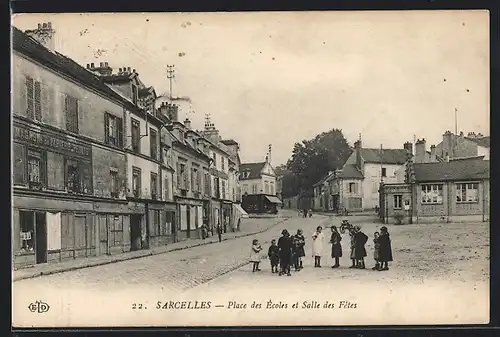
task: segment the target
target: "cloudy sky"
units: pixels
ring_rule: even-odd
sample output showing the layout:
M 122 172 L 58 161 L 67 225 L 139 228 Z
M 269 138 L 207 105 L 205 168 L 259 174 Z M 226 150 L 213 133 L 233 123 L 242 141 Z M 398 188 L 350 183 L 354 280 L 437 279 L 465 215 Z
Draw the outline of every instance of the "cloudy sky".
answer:
M 156 88 L 157 93 L 168 92 L 167 64 L 175 64 L 174 95 L 191 97 L 194 113 L 191 117 L 194 128 L 203 128 L 205 112 L 209 114 L 224 138 L 232 138 L 240 142 L 242 161 L 247 162 L 264 160 L 268 144 L 273 145 L 272 158 L 273 165 L 283 164 L 290 157 L 293 144 L 333 128 L 341 128 L 351 145 L 361 133 L 364 147 L 401 148 L 404 141 L 412 141 L 414 136 L 427 139 L 427 146 L 439 142 L 445 130 L 454 130 L 454 109 L 458 109 L 458 130 L 480 132 L 489 136 L 489 17 L 487 12 L 475 11 L 402 12 L 193 13 L 81 14 L 21 14 L 14 17 L 13 24 L 20 29 L 31 29 L 41 22 L 51 22 L 56 31 L 58 50 L 81 64 L 107 62 L 115 69 L 126 66 L 137 69 L 143 82 Z

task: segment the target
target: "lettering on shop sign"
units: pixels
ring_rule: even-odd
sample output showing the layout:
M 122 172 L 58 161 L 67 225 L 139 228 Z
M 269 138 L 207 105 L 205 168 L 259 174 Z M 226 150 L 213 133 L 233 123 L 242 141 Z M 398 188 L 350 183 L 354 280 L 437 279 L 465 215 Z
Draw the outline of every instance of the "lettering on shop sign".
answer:
M 89 157 L 91 152 L 90 147 L 78 144 L 71 142 L 67 139 L 57 138 L 53 135 L 43 134 L 39 132 L 22 128 L 18 126 L 14 126 L 13 139 L 25 141 L 33 144 L 47 147 L 62 150 L 74 154 Z

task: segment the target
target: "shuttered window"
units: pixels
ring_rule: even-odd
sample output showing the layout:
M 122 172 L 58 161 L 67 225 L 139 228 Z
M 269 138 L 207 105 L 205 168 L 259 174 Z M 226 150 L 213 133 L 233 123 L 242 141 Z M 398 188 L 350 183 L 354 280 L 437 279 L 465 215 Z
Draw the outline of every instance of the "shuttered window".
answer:
M 42 87 L 40 81 L 35 81 L 32 77 L 26 76 L 26 89 L 27 97 L 26 95 L 27 103 L 27 114 L 28 118 L 39 121 L 41 121 L 42 117 Z
M 66 125 L 66 130 L 74 133 L 78 133 L 79 131 L 78 118 L 78 102 L 77 98 L 67 95 L 65 97 L 65 105 Z
M 123 147 L 123 122 L 122 118 L 117 117 L 108 113 L 105 113 L 104 123 L 105 131 L 105 140 L 106 144 L 112 145 L 118 147 Z
M 151 187 L 150 185 L 151 193 L 151 198 L 154 200 L 158 199 L 157 198 L 157 183 L 158 185 L 157 174 L 152 172 L 150 174 L 150 181 Z

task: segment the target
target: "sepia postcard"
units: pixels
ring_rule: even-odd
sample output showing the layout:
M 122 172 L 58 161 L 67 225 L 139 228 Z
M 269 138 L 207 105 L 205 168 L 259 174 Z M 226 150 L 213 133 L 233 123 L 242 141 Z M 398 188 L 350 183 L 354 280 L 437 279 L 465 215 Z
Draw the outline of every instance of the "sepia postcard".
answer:
M 412 11 L 57 14 L 17 14 L 12 16 L 12 327 L 52 327 L 314 326 L 484 324 L 489 323 L 490 243 L 490 146 L 489 11 Z

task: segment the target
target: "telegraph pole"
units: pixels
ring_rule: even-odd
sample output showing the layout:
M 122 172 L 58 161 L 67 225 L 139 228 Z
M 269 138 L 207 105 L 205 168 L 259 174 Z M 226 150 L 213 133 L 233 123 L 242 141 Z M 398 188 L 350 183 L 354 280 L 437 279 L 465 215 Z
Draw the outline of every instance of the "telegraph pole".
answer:
M 172 100 L 172 81 L 174 77 L 175 79 L 175 68 L 174 70 L 175 65 L 167 65 L 167 77 L 169 80 L 169 97 L 171 102 Z

